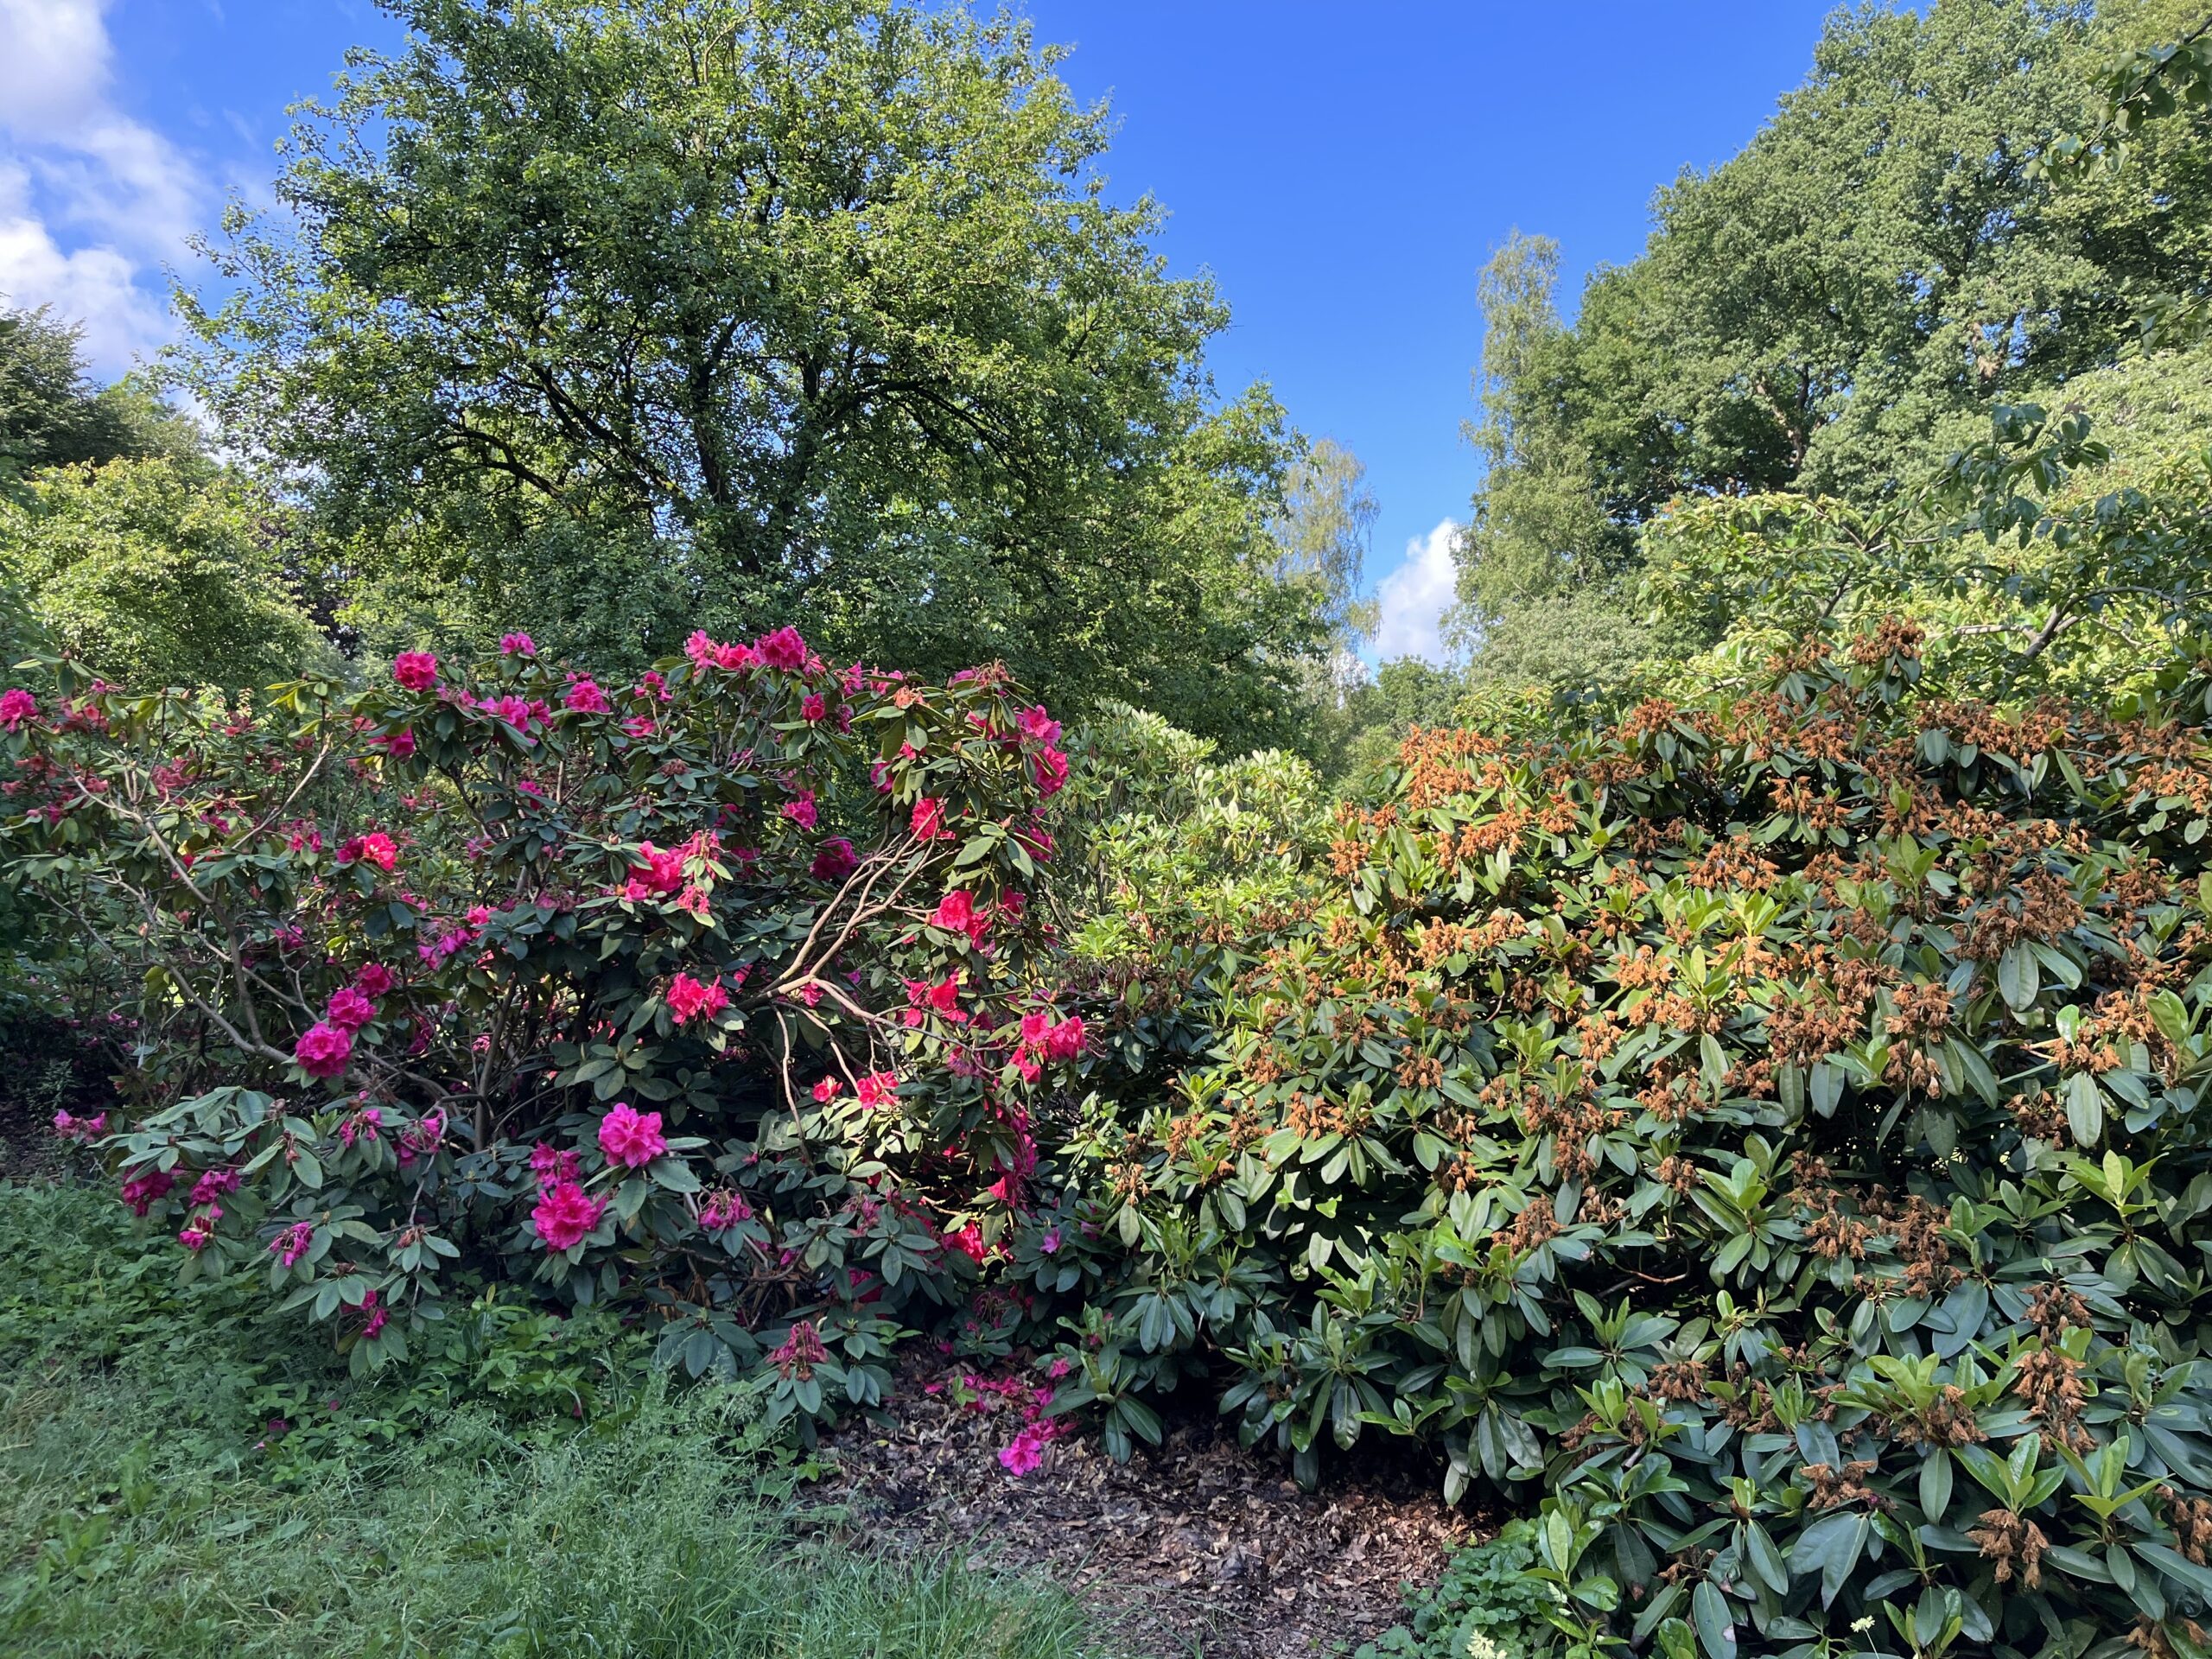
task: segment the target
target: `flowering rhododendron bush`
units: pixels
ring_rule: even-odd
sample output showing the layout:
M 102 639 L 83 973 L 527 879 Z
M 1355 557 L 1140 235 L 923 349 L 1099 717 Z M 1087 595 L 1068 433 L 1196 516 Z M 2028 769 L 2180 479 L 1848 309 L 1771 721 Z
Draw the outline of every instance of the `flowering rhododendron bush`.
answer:
M 663 1356 L 696 1371 L 770 1369 L 779 1410 L 810 1418 L 880 1396 L 883 1353 L 906 1319 L 960 1303 L 1031 1201 L 1038 1160 L 1027 1103 L 1083 1062 L 1084 1025 L 1041 989 L 1032 893 L 1052 849 L 1039 813 L 1067 774 L 1058 724 L 993 670 L 937 687 L 821 659 L 787 628 L 746 645 L 706 639 L 630 685 L 541 660 L 520 635 L 474 667 L 402 654 L 389 682 L 349 696 L 317 683 L 281 689 L 249 715 L 186 696 L 128 696 L 58 667 L 53 685 L 0 696 L 10 868 L 111 951 L 143 1022 L 142 1062 L 110 1116 L 56 1126 L 113 1153 L 125 1202 L 175 1234 L 188 1272 L 263 1272 L 286 1306 L 334 1326 L 362 1365 L 402 1351 L 461 1276 L 520 1279 L 568 1303 L 617 1302 L 658 1322 Z
M 1311 1477 L 1325 1447 L 1415 1436 L 1446 1454 L 1453 1496 L 1478 1483 L 1538 1516 L 1538 1568 L 1576 1651 L 2062 1655 L 2203 1652 L 2212 1585 L 2212 1147 L 2204 1090 L 2212 1074 L 2212 759 L 2204 664 L 2179 665 L 2139 705 L 1994 709 L 1918 695 L 1918 632 L 1898 623 L 1834 651 L 1815 640 L 1752 690 L 1638 708 L 1618 727 L 1572 744 L 1416 732 L 1383 799 L 1343 811 L 1311 914 L 1243 940 L 1214 1011 L 1218 1059 L 1185 1068 L 1173 1090 L 1102 1111 L 1077 1146 L 1108 1252 L 1088 1244 L 1080 1386 L 1125 1438 L 1156 1428 L 1147 1396 L 1205 1386 L 1252 1440 L 1282 1446 Z

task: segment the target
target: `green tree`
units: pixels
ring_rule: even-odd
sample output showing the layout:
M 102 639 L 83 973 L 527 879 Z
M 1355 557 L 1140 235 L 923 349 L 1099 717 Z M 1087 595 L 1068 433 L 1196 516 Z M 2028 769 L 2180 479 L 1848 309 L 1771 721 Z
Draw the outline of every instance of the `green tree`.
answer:
M 30 619 L 48 641 L 114 681 L 135 687 L 210 685 L 227 690 L 258 687 L 337 665 L 331 648 L 300 603 L 285 569 L 289 514 L 246 480 L 207 463 L 161 457 L 50 470 L 29 484 L 23 500 L 0 501 L 0 582 L 27 598 Z
M 1344 650 L 1372 633 L 1376 619 L 1372 602 L 1357 599 L 1380 505 L 1366 482 L 1367 467 L 1348 448 L 1326 437 L 1313 441 L 1288 468 L 1283 489 L 1281 512 L 1273 529 L 1281 550 L 1275 570 L 1279 581 L 1309 585 L 1318 592 L 1319 614 Z
M 188 423 L 162 404 L 137 378 L 127 378 L 103 389 L 92 385 L 84 362 L 79 329 L 56 318 L 49 308 L 18 308 L 0 304 L 0 493 L 20 491 L 22 479 L 45 467 L 197 451 L 197 434 Z
M 1924 435 L 1933 428 L 2047 391 L 2119 358 L 2142 301 L 2212 271 L 2212 180 L 2183 135 L 2089 191 L 2056 191 L 2038 159 L 2087 113 L 2088 68 L 2131 39 L 2163 37 L 2180 8 L 2173 0 L 2118 5 L 2094 21 L 2084 6 L 2014 0 L 1941 0 L 1924 12 L 1866 6 L 1835 15 L 1816 50 L 1814 73 L 1742 152 L 1711 172 L 1687 171 L 1655 199 L 1653 232 L 1642 258 L 1592 276 L 1571 330 L 1550 315 L 1544 247 L 1506 249 L 1486 277 L 1485 308 L 1503 300 L 1484 355 L 1491 385 L 1478 435 L 1490 464 L 1471 542 L 1476 594 L 1522 589 L 1556 545 L 1624 553 L 1629 531 L 1679 493 L 1735 494 L 1798 488 L 1872 503 L 1940 466 Z M 1544 497 L 1588 514 L 1569 534 L 1514 534 L 1542 515 L 1514 503 L 1544 482 L 1556 456 L 1568 480 Z
M 1548 365 L 1572 340 L 1554 304 L 1560 251 L 1554 240 L 1515 232 L 1483 268 L 1477 288 L 1484 322 L 1483 356 L 1475 378 L 1481 416 L 1465 430 L 1482 461 L 1483 480 L 1456 550 L 1462 630 L 1473 633 L 1515 604 L 1608 577 L 1628 552 L 1627 537 L 1608 518 L 1592 488 L 1590 451 L 1570 414 L 1556 402 L 1562 389 Z
M 190 378 L 236 435 L 300 481 L 360 583 L 352 613 L 372 645 L 390 649 L 428 625 L 463 631 L 527 621 L 551 647 L 573 649 L 619 630 L 632 659 L 670 650 L 696 625 L 732 634 L 801 614 L 827 646 L 940 673 L 995 657 L 1062 702 L 1187 696 L 1173 712 L 1193 729 L 1255 741 L 1294 718 L 1295 661 L 1319 645 L 1311 603 L 1283 601 L 1268 536 L 1288 445 L 1266 393 L 1217 408 L 1201 354 L 1227 314 L 1207 283 L 1169 279 L 1150 246 L 1158 210 L 1109 204 L 1093 168 L 1107 143 L 1104 110 L 1078 108 L 1025 25 L 887 0 L 404 1 L 409 43 L 393 54 L 359 54 L 336 99 L 303 121 L 276 192 L 289 224 L 234 214 L 213 252 L 236 296 L 196 323 Z

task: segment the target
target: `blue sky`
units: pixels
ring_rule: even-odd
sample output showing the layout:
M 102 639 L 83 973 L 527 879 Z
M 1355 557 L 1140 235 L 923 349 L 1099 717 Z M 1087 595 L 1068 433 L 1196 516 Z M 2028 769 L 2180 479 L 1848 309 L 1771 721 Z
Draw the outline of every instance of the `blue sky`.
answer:
M 1027 0 L 1040 36 L 1077 48 L 1061 72 L 1086 100 L 1110 95 L 1119 126 L 1106 171 L 1117 197 L 1151 191 L 1172 213 L 1162 249 L 1178 271 L 1211 270 L 1236 315 L 1211 362 L 1224 391 L 1268 378 L 1302 430 L 1344 442 L 1367 463 L 1382 512 L 1368 575 L 1384 601 L 1379 654 L 1435 653 L 1435 618 L 1449 595 L 1448 522 L 1464 517 L 1477 466 L 1460 437 L 1482 327 L 1472 295 L 1477 268 L 1515 226 L 1560 241 L 1568 306 L 1592 266 L 1632 257 L 1643 245 L 1650 193 L 1687 165 L 1710 166 L 1738 149 L 1807 70 L 1827 0 L 1370 0 L 1353 5 L 1294 0 Z M 113 372 L 168 337 L 163 270 L 194 276 L 184 238 L 213 223 L 227 194 L 264 200 L 288 102 L 326 89 L 348 44 L 392 41 L 394 24 L 365 0 L 0 0 L 0 292 L 80 318 L 99 368 Z

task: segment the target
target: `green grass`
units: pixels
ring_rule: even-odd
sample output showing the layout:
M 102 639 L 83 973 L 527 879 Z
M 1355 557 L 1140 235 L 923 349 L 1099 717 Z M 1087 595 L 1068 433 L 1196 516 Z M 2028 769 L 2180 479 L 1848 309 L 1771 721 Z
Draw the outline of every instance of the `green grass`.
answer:
M 889 1561 L 796 1533 L 782 1511 L 792 1477 L 754 1421 L 753 1398 L 734 1390 L 668 1389 L 632 1371 L 601 1386 L 588 1426 L 546 1416 L 475 1385 L 518 1369 L 472 1362 L 442 1376 L 356 1383 L 254 1314 L 251 1297 L 221 1286 L 175 1287 L 119 1230 L 108 1201 L 69 1191 L 0 1186 L 0 1652 L 82 1659 L 351 1656 L 709 1656 L 722 1659 L 1063 1659 L 1096 1654 L 1088 1615 L 1050 1586 L 972 1572 L 952 1561 Z M 317 1397 L 320 1433 L 255 1445 L 268 1400 Z

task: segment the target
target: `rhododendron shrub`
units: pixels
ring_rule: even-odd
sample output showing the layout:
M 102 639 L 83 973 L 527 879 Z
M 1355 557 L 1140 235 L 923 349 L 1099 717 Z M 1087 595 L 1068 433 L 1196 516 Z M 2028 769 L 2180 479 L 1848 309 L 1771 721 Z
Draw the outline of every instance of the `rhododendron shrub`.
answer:
M 1308 904 L 1234 942 L 1201 1001 L 1215 1041 L 1166 1088 L 1101 1103 L 1090 1137 L 1063 1150 L 1090 1173 L 1059 1225 L 1020 1240 L 1017 1263 L 1037 1287 L 1077 1295 L 1059 1408 L 1095 1407 L 1112 1446 L 1159 1431 L 1158 1395 L 1205 1388 L 1250 1440 L 1281 1447 L 1310 1478 L 1326 1453 L 1402 1434 L 1440 1452 L 1448 1487 L 1541 1514 L 1541 1575 L 1578 1650 L 1697 1655 L 2202 1653 L 2212 1578 L 2212 709 L 2205 664 L 2177 663 L 2157 693 L 2123 705 L 1994 709 L 1921 694 L 1916 629 L 1897 622 L 1853 642 L 1808 641 L 1751 685 L 1637 709 L 1621 724 L 1573 743 L 1416 732 L 1380 796 L 1342 810 Z
M 621 1300 L 660 1322 L 664 1355 L 698 1370 L 772 1366 L 784 1408 L 814 1415 L 880 1393 L 882 1345 L 906 1319 L 958 1299 L 1034 1198 L 1033 1099 L 1084 1055 L 1084 1025 L 1041 978 L 1028 906 L 1051 841 L 1039 816 L 1065 766 L 1048 719 L 993 670 L 934 687 L 820 658 L 790 628 L 747 645 L 695 638 L 684 655 L 620 689 L 513 639 L 473 667 L 409 652 L 371 690 L 286 687 L 247 715 L 180 696 L 133 696 L 83 683 L 65 666 L 3 734 L 10 869 L 82 915 L 140 991 L 146 1027 L 127 1120 L 103 1126 L 127 1202 L 179 1238 L 188 1272 L 264 1271 L 289 1305 L 333 1322 L 365 1364 L 403 1349 L 458 1274 L 521 1278 L 570 1303 Z

